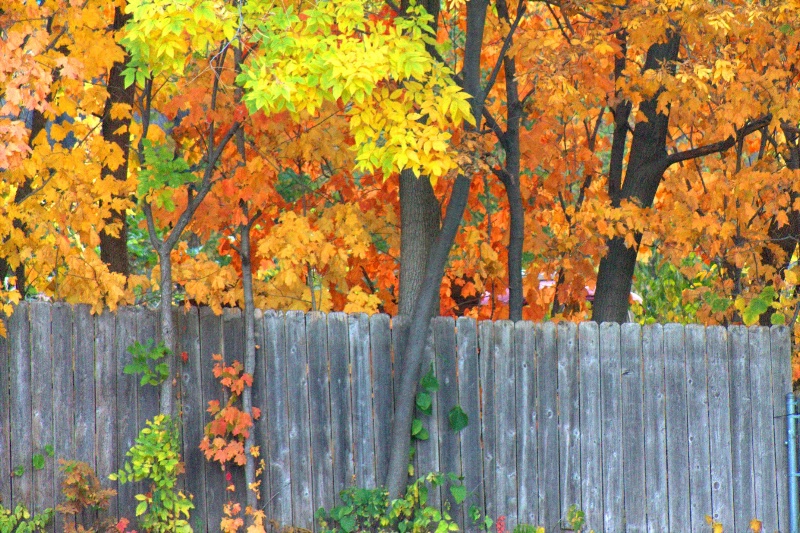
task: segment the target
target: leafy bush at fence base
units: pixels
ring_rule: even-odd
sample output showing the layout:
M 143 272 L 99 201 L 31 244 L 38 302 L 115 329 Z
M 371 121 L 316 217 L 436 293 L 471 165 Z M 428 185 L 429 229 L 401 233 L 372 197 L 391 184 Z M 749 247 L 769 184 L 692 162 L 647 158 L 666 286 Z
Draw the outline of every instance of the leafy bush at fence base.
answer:
M 0 503 L 0 533 L 28 533 L 43 532 L 53 517 L 54 512 L 52 508 L 48 508 L 41 513 L 36 515 L 32 515 L 29 510 L 19 503 L 13 511 L 4 507 Z
M 349 488 L 341 492 L 342 505 L 334 507 L 329 512 L 322 508 L 315 514 L 323 533 L 386 532 L 417 533 L 433 531 L 439 533 L 458 530 L 458 526 L 447 512 L 428 505 L 428 488 L 442 486 L 447 480 L 458 481 L 457 476 L 438 473 L 432 473 L 418 479 L 408 487 L 404 497 L 389 503 L 387 490 L 381 488 L 375 489 Z M 457 484 L 449 486 L 458 504 L 462 501 L 463 485 Z

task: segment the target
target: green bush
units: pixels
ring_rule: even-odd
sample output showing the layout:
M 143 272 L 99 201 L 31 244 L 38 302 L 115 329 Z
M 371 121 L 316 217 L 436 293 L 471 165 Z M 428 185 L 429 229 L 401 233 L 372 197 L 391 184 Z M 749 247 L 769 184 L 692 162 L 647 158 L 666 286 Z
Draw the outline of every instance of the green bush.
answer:
M 19 503 L 14 510 L 8 509 L 0 504 L 0 533 L 33 533 L 46 531 L 46 528 L 53 516 L 54 512 L 52 508 L 45 509 L 41 514 L 32 515 L 28 509 Z

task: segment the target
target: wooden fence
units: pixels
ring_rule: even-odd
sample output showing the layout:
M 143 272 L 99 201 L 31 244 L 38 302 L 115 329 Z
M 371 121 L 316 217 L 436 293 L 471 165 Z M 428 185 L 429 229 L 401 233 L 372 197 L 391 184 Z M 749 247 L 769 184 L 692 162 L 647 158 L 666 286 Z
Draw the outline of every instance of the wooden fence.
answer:
M 417 445 L 416 472 L 437 470 L 462 475 L 469 493 L 465 505 L 453 511 L 468 531 L 477 529 L 465 515 L 473 504 L 493 518 L 504 515 L 510 528 L 519 523 L 546 525 L 547 531 L 560 531 L 571 504 L 585 511 L 587 526 L 597 531 L 708 531 L 707 514 L 730 531 L 745 532 L 752 517 L 763 521 L 763 532 L 788 531 L 784 395 L 791 391 L 790 342 L 787 328 L 616 325 L 489 322 L 436 318 L 428 352 L 440 385 L 427 423 L 431 439 Z M 385 476 L 393 399 L 393 357 L 403 343 L 407 328 L 387 316 L 265 312 L 257 322 L 258 352 L 253 401 L 264 413 L 254 429 L 265 463 L 261 501 L 269 519 L 311 529 L 314 510 L 335 504 L 339 490 L 351 485 L 372 487 Z M 92 317 L 87 307 L 33 303 L 20 305 L 8 323 L 9 337 L 0 343 L 0 496 L 5 506 L 22 502 L 38 510 L 54 504 L 58 494 L 57 463 L 48 457 L 42 470 L 33 469 L 32 458 L 52 445 L 56 458 L 74 458 L 91 463 L 102 478 L 118 468 L 144 422 L 158 412 L 158 392 L 121 373 L 131 356 L 125 349 L 136 340 L 158 338 L 156 312 L 129 308 Z M 213 353 L 222 353 L 227 361 L 243 358 L 243 319 L 237 310 L 216 317 L 207 308 L 188 312 L 176 311 L 179 351 L 189 355 L 180 382 L 184 416 L 185 486 L 194 496 L 196 530 L 217 530 L 223 504 L 229 497 L 221 468 L 205 461 L 198 447 L 208 418 L 206 403 L 222 394 L 211 372 Z M 107 483 L 120 491 L 111 508 L 116 515 L 133 516 L 135 486 Z M 469 415 L 469 425 L 458 434 L 449 429 L 446 415 L 457 404 Z M 232 472 L 239 494 L 244 494 L 242 471 Z M 447 490 L 430 494 L 436 503 L 450 497 Z M 22 465 L 23 475 L 11 474 Z

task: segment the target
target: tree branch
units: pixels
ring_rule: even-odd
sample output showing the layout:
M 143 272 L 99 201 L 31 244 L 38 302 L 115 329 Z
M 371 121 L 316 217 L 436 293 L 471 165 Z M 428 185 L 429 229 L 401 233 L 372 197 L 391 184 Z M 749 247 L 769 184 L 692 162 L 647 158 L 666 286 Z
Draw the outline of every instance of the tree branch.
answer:
M 725 151 L 734 146 L 737 141 L 769 124 L 772 118 L 771 114 L 767 114 L 746 124 L 741 128 L 737 130 L 735 136 L 730 136 L 725 140 L 676 153 L 670 154 L 666 161 L 668 166 L 673 164 L 708 155 Z

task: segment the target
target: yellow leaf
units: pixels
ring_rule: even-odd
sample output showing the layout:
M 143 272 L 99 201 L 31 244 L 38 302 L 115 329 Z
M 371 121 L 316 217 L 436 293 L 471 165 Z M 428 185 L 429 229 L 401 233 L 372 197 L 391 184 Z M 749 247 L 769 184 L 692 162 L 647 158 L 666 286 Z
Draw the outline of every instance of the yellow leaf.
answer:
M 761 533 L 762 529 L 762 522 L 759 520 L 754 518 L 750 521 L 749 526 L 752 532 L 754 533 Z

